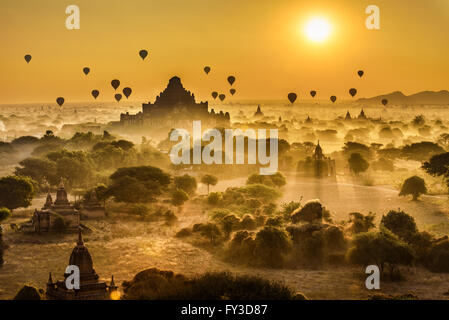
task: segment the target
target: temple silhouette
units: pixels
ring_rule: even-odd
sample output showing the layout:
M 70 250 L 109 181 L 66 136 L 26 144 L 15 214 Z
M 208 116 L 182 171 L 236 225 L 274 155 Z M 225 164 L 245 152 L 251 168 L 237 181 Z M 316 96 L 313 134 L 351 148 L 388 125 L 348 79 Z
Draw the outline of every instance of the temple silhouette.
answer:
M 205 123 L 212 126 L 224 126 L 230 124 L 230 116 L 228 112 L 223 113 L 223 111 L 217 112 L 213 110 L 209 111 L 208 101 L 196 103 L 194 94 L 184 88 L 179 77 L 175 76 L 170 79 L 166 89 L 157 96 L 154 103 L 151 102 L 142 104 L 142 111 L 134 115 L 128 113 L 121 113 L 119 122 L 113 124 L 123 127 L 150 127 L 154 128 L 169 125 L 174 127 L 186 121 L 201 120 Z
M 70 274 L 64 274 L 64 280 L 53 281 L 51 272 L 49 275 L 49 279 L 47 283 L 46 298 L 50 300 L 100 300 L 111 299 L 111 294 L 117 291 L 118 287 L 115 285 L 113 275 L 109 285 L 102 281 L 99 281 L 99 277 L 93 267 L 93 260 L 82 238 L 81 229 L 79 229 L 78 240 L 70 256 L 69 265 L 73 265 L 78 266 L 80 273 L 80 289 L 68 289 L 66 286 L 66 279 Z

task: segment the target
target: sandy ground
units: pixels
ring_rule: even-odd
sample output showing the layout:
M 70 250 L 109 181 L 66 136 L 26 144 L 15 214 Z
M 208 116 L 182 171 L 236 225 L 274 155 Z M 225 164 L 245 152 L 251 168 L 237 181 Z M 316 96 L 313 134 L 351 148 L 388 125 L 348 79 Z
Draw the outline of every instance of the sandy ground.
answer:
M 146 268 L 155 267 L 189 275 L 211 271 L 226 270 L 242 274 L 257 274 L 270 279 L 281 281 L 313 299 L 363 299 L 372 293 L 364 288 L 363 270 L 356 267 L 327 268 L 320 270 L 280 270 L 245 268 L 224 263 L 205 250 L 196 247 L 173 236 L 181 228 L 206 219 L 200 208 L 189 203 L 179 215 L 179 221 L 172 229 L 157 222 L 126 221 L 114 223 L 103 221 L 84 221 L 95 231 L 85 236 L 86 244 L 93 258 L 95 268 L 101 278 L 108 281 L 113 273 L 117 284 L 130 279 L 138 272 Z M 448 223 L 447 208 L 448 198 L 443 196 L 433 197 L 424 197 L 422 201 L 414 202 L 397 196 L 397 191 L 386 187 L 368 187 L 332 182 L 313 183 L 313 180 L 295 179 L 290 178 L 280 202 L 297 200 L 302 196 L 304 200 L 319 198 L 337 219 L 346 219 L 349 212 L 358 211 L 365 213 L 372 211 L 380 216 L 390 209 L 400 208 L 413 215 L 421 228 L 443 230 Z M 4 224 L 5 240 L 10 246 L 5 255 L 6 264 L 0 269 L 0 299 L 10 299 L 26 282 L 45 289 L 49 271 L 53 272 L 53 278 L 61 279 L 76 240 L 76 235 L 54 236 L 26 236 L 14 233 Z M 420 268 L 411 268 L 404 271 L 407 281 L 395 283 L 381 282 L 381 292 L 393 294 L 403 294 L 413 290 L 420 298 L 433 299 L 448 299 L 444 293 L 449 290 L 449 274 L 435 274 Z M 242 185 L 246 179 L 236 179 L 231 181 L 221 181 L 213 190 L 223 190 L 230 185 Z M 201 184 L 198 193 L 205 193 L 205 188 Z

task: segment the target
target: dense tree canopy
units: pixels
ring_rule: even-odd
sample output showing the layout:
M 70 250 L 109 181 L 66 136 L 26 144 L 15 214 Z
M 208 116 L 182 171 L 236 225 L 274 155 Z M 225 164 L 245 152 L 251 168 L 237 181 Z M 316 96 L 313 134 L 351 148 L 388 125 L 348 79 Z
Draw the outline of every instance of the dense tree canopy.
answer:
M 16 176 L 8 176 L 6 177 L 0 178 L 0 207 L 5 207 L 11 210 L 21 207 L 27 207 L 30 205 L 35 192 L 33 184 L 36 183 L 29 178 Z

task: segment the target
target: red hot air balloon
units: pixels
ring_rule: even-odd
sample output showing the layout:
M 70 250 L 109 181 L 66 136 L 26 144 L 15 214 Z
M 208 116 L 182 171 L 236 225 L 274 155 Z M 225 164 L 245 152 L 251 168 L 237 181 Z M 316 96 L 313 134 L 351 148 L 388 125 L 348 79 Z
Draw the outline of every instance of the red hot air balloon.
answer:
M 333 104 L 337 99 L 337 97 L 335 96 L 331 96 L 330 99 L 332 102 Z
M 140 50 L 139 52 L 139 56 L 143 59 L 141 60 L 145 60 L 145 59 L 148 55 L 148 51 L 146 50 Z
M 357 94 L 357 90 L 355 88 L 352 88 L 349 90 L 349 94 L 353 97 Z
M 232 86 L 235 81 L 236 80 L 234 76 L 229 76 L 227 79 L 227 80 L 231 86 Z
M 99 91 L 97 90 L 92 90 L 92 92 L 91 93 L 95 100 L 96 98 L 97 100 L 97 98 L 99 95 Z
M 84 70 L 83 71 L 86 76 L 89 74 L 90 70 L 90 68 L 86 67 L 82 69 Z
M 234 95 L 236 93 L 236 89 L 232 88 L 230 90 L 231 95 Z
M 111 81 L 111 84 L 115 91 L 120 85 L 120 81 L 116 79 L 115 79 Z
M 224 101 L 226 96 L 223 94 L 221 94 L 218 96 L 221 101 Z
M 25 61 L 28 63 L 31 61 L 32 57 L 32 56 L 28 54 L 24 56 Z
M 357 73 L 360 78 L 364 75 L 364 71 L 363 70 L 359 70 Z
M 295 93 L 289 93 L 287 97 L 288 97 L 288 99 L 292 105 L 296 100 L 297 98 L 297 94 Z
M 128 99 L 128 98 L 131 94 L 132 93 L 132 89 L 128 87 L 126 87 L 123 89 L 123 93 L 127 99 Z
M 313 99 L 315 97 L 317 92 L 315 90 L 311 90 L 313 91 L 310 91 L 310 95 L 312 96 Z
M 208 66 L 205 66 L 204 69 L 203 69 L 206 74 L 210 74 L 209 73 L 211 70 L 212 69 Z
M 386 99 L 382 99 L 381 103 L 385 106 L 388 104 L 388 100 Z
M 56 100 L 57 104 L 61 107 L 62 107 L 63 103 L 64 105 L 65 99 L 62 97 L 58 97 Z
M 215 99 L 218 97 L 218 92 L 214 92 L 216 91 L 212 92 L 212 94 L 211 94 L 214 100 Z
M 115 98 L 117 102 L 120 102 L 121 98 L 122 100 L 122 95 L 120 94 L 115 94 Z

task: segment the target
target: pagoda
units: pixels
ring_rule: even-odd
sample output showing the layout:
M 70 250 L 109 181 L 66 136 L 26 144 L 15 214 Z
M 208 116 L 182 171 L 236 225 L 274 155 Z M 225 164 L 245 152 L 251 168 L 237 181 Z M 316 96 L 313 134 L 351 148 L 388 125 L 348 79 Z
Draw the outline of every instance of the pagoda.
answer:
M 78 239 L 77 243 L 70 256 L 69 265 L 74 265 L 78 267 L 80 272 L 80 289 L 68 289 L 66 286 L 66 280 L 70 274 L 64 273 L 64 280 L 53 281 L 51 273 L 49 275 L 49 279 L 47 285 L 46 298 L 50 300 L 101 300 L 110 299 L 113 292 L 117 292 L 117 286 L 115 285 L 113 275 L 109 286 L 105 282 L 99 281 L 99 277 L 93 267 L 93 260 L 82 238 L 81 229 L 79 229 Z

